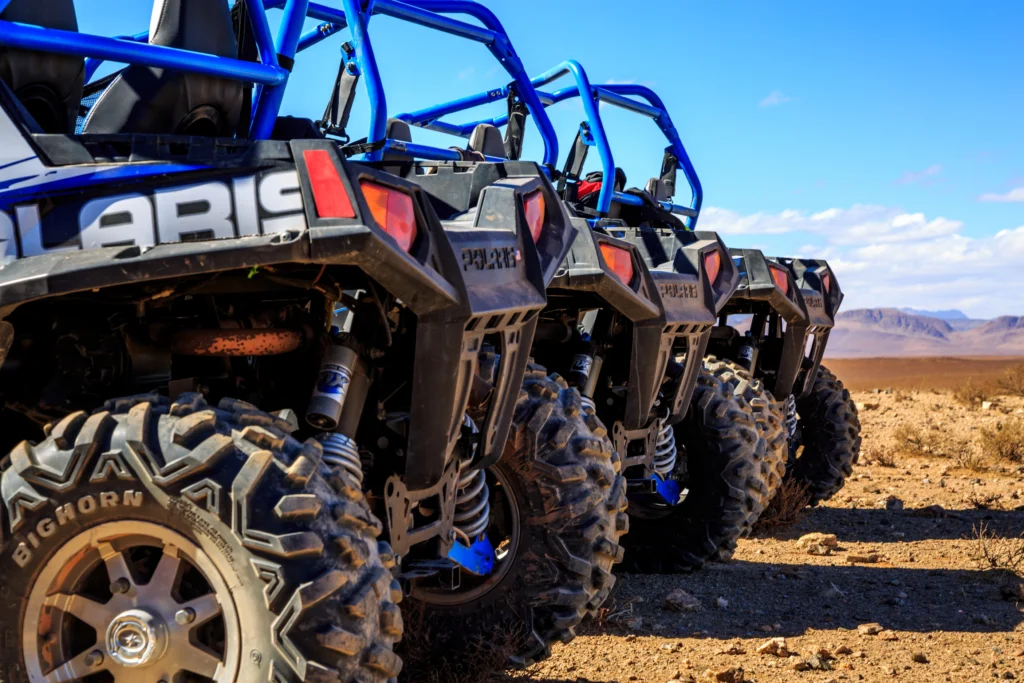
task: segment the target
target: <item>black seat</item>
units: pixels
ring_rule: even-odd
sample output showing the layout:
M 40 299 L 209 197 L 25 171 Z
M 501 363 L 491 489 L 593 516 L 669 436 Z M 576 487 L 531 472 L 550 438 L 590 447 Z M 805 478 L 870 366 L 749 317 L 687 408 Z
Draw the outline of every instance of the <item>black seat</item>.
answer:
M 133 64 L 126 68 L 106 90 L 89 113 L 84 129 L 85 133 L 166 133 L 206 136 L 233 136 L 238 130 L 246 84 L 237 81 Z M 218 0 L 155 0 L 150 27 L 149 43 L 230 58 L 236 57 L 236 47 L 228 3 Z
M 14 93 L 42 131 L 48 133 L 73 133 L 82 96 L 84 81 L 84 58 L 50 53 L 0 48 L 0 78 Z M 73 0 L 13 0 L 0 15 L 0 19 L 48 28 L 77 32 L 78 28 Z
M 474 129 L 472 133 L 467 147 L 469 152 L 477 152 L 489 157 L 505 158 L 506 154 L 502 135 L 499 129 L 492 125 L 488 124 L 479 124 Z

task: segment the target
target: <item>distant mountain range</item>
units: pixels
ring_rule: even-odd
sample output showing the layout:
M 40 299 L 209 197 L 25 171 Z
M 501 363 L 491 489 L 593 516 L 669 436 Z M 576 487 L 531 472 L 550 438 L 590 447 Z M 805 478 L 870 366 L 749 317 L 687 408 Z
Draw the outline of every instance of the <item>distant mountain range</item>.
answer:
M 830 357 L 876 357 L 954 355 L 977 356 L 1024 355 L 1024 316 L 1004 316 L 989 320 L 972 320 L 959 311 L 935 311 L 928 315 L 903 309 L 879 308 L 845 311 L 838 315 L 835 328 L 831 334 L 826 352 Z

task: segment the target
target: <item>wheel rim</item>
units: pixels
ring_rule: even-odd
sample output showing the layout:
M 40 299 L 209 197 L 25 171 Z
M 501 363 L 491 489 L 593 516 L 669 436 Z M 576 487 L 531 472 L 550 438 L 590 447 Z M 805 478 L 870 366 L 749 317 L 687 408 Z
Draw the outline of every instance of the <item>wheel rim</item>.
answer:
M 491 519 L 486 532 L 488 537 L 495 543 L 496 553 L 494 570 L 486 576 L 478 577 L 466 573 L 462 573 L 462 585 L 457 590 L 447 590 L 415 584 L 411 592 L 412 597 L 425 603 L 446 606 L 456 606 L 475 601 L 499 585 L 514 565 L 521 539 L 520 504 L 507 476 L 498 466 L 486 469 L 487 481 L 492 496 Z
M 26 610 L 24 656 L 29 679 L 49 683 L 72 681 L 104 672 L 109 681 L 182 681 L 186 672 L 192 680 L 224 682 L 236 680 L 241 635 L 236 609 L 228 584 L 205 551 L 184 536 L 159 525 L 137 521 L 121 521 L 102 524 L 79 533 L 58 550 L 33 583 Z

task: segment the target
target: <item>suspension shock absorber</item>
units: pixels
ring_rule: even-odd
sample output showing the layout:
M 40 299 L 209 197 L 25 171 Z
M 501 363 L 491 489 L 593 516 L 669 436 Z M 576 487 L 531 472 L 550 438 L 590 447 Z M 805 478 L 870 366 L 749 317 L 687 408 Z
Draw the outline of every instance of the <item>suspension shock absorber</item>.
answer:
M 575 355 L 567 379 L 568 383 L 579 390 L 583 406 L 596 410 L 593 398 L 603 365 L 603 357 L 596 355 L 594 344 L 587 343 L 584 350 Z
M 658 418 L 658 433 L 653 461 L 650 468 L 663 479 L 669 479 L 674 473 L 676 465 L 678 454 L 673 425 L 668 424 L 668 415 Z
M 472 467 L 479 431 L 474 421 L 467 414 L 464 419 L 463 429 L 471 445 L 465 449 L 466 456 L 461 459 L 457 483 L 456 504 L 453 524 L 455 532 L 467 546 L 472 545 L 474 541 L 483 535 L 490 522 L 489 488 L 487 483 L 485 470 Z
M 324 354 L 317 382 L 306 413 L 307 423 L 324 431 L 316 437 L 324 449 L 323 462 L 334 467 L 339 467 L 349 473 L 361 487 L 363 476 L 363 468 L 355 437 L 370 383 L 365 364 L 347 335 L 340 334 Z

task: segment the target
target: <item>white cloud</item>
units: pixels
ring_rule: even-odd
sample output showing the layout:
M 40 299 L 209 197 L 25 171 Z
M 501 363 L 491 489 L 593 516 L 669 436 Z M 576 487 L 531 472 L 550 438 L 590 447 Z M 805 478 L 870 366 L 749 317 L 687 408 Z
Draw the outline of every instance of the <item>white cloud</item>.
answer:
M 993 193 L 986 193 L 981 195 L 977 200 L 984 202 L 1024 202 L 1024 187 L 1017 187 L 1003 194 Z
M 970 315 L 986 317 L 1009 314 L 1024 314 L 1024 298 L 1016 295 L 1024 289 L 1024 225 L 979 238 L 962 234 L 963 222 L 940 216 L 930 217 L 920 212 L 907 212 L 899 208 L 871 205 L 856 205 L 846 208 L 830 208 L 816 213 L 790 209 L 775 213 L 763 212 L 747 215 L 711 206 L 702 211 L 700 228 L 720 232 L 727 246 L 750 246 L 754 235 L 786 235 L 801 246 L 790 249 L 796 256 L 828 259 L 847 296 L 844 308 L 876 307 L 961 308 Z
M 942 165 L 935 164 L 921 171 L 907 171 L 896 181 L 896 184 L 903 185 L 919 183 L 926 184 L 932 184 L 929 179 L 933 178 L 941 173 L 943 169 Z
M 759 106 L 762 107 L 766 107 L 777 106 L 794 100 L 792 98 L 786 95 L 779 90 L 774 90 L 766 97 L 760 101 Z

